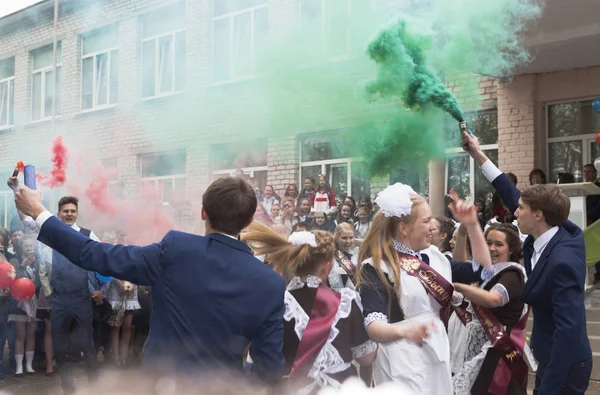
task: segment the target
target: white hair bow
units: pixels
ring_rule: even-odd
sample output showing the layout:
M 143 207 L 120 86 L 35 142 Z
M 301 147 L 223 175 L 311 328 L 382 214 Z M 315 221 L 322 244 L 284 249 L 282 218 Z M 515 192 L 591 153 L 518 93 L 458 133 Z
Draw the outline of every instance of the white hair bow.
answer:
M 302 231 L 298 232 L 293 232 L 288 238 L 288 242 L 295 246 L 308 245 L 316 248 L 317 244 L 315 236 L 313 233 L 306 231 Z

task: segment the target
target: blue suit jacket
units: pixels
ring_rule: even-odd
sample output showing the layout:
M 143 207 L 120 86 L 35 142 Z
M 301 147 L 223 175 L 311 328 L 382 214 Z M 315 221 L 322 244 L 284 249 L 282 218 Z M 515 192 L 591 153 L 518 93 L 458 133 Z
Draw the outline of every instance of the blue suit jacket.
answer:
M 567 220 L 547 245 L 532 272 L 531 263 L 534 241 L 532 236 L 528 236 L 524 243 L 524 261 L 528 279 L 520 296 L 523 301 L 533 308 L 534 322 L 531 339 L 531 345 L 535 358 L 546 366 L 540 389 L 540 394 L 558 394 L 564 384 L 571 366 L 591 358 L 592 354 L 586 328 L 586 313 L 584 304 L 586 271 L 585 250 L 583 233 L 577 225 Z M 520 193 L 504 173 L 493 181 L 494 187 L 513 214 L 518 206 Z
M 85 269 L 132 282 L 138 285 L 152 286 L 153 303 L 149 336 L 144 347 L 143 362 L 145 368 L 151 370 L 158 369 L 187 374 L 199 374 L 221 369 L 242 371 L 243 353 L 251 341 L 251 354 L 255 364 L 254 371 L 263 379 L 280 379 L 283 369 L 283 323 L 285 282 L 282 277 L 255 258 L 244 243 L 224 235 L 212 234 L 204 237 L 175 231 L 168 232 L 161 242 L 144 247 L 132 246 L 118 246 L 96 242 L 68 227 L 55 217 L 50 217 L 41 228 L 38 239 L 67 258 L 72 263 Z

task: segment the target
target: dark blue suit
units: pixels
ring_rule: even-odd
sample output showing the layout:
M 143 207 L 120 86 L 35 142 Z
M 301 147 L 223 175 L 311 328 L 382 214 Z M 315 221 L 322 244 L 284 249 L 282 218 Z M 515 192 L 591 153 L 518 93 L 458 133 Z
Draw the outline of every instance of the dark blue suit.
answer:
M 212 234 L 204 237 L 175 231 L 171 231 L 158 243 L 143 247 L 133 246 L 117 246 L 96 242 L 72 230 L 55 217 L 50 217 L 41 228 L 38 239 L 63 255 L 77 266 L 139 285 L 152 286 L 152 311 L 149 336 L 143 350 L 143 365 L 146 370 L 190 374 L 210 373 L 218 368 L 242 372 L 242 361 L 245 348 L 251 343 L 250 352 L 255 363 L 254 370 L 261 377 L 267 379 L 280 379 L 284 364 L 283 349 L 283 323 L 285 282 L 283 278 L 256 259 L 245 244 L 226 235 Z
M 583 394 L 587 388 L 591 371 L 591 362 L 592 354 L 586 330 L 586 313 L 584 304 L 586 271 L 585 248 L 582 231 L 577 225 L 567 220 L 546 246 L 532 271 L 531 266 L 534 239 L 529 235 L 524 244 L 524 260 L 528 279 L 520 296 L 523 301 L 533 308 L 534 322 L 531 339 L 531 348 L 540 365 L 537 373 L 535 393 L 546 395 L 559 394 L 564 385 L 564 394 Z M 493 181 L 494 187 L 513 214 L 518 206 L 520 193 L 504 173 Z

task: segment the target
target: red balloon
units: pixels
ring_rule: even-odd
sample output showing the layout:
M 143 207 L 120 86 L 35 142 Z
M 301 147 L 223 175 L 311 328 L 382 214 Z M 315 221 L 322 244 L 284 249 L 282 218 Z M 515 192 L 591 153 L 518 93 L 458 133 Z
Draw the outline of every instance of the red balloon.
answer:
M 5 289 L 10 288 L 15 280 L 16 276 L 16 272 L 14 266 L 8 262 L 4 261 L 5 262 L 0 262 L 0 289 Z
M 596 143 L 600 145 L 600 131 L 598 131 L 595 136 L 595 139 Z
M 16 279 L 11 287 L 11 296 L 18 301 L 28 301 L 34 296 L 35 292 L 35 286 L 33 282 L 29 279 L 25 278 Z

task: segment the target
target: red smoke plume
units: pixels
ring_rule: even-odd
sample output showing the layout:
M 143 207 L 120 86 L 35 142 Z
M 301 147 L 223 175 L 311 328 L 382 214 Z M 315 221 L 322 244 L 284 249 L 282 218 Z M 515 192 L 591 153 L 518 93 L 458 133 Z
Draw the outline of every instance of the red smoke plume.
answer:
M 53 166 L 50 172 L 50 176 L 45 176 L 38 172 L 35 176 L 41 184 L 45 186 L 49 186 L 50 188 L 59 187 L 65 183 L 66 179 L 67 154 L 67 150 L 63 143 L 61 136 L 57 136 L 53 142 L 52 149 L 53 154 L 52 159 Z

